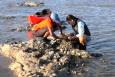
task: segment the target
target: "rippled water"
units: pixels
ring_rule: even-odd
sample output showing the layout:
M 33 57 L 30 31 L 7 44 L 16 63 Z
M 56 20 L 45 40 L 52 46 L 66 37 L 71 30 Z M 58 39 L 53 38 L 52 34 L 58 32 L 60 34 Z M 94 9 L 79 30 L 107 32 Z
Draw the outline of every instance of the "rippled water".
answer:
M 25 28 L 27 25 L 27 23 L 26 16 L 34 13 L 34 12 L 42 10 L 44 8 L 49 8 L 55 12 L 59 13 L 61 19 L 65 21 L 65 17 L 69 14 L 73 14 L 79 17 L 85 21 L 86 21 L 90 30 L 92 34 L 92 39 L 88 44 L 87 48 L 89 52 L 96 53 L 98 52 L 99 53 L 103 54 L 103 57 L 91 60 L 83 69 L 88 70 L 86 71 L 81 73 L 78 77 L 115 77 L 115 0 L 40 0 L 31 0 L 37 2 L 39 1 L 42 2 L 46 3 L 43 5 L 45 6 L 35 7 L 17 6 L 16 3 L 20 3 L 24 1 L 22 0 L 0 0 L 0 11 L 1 9 L 0 16 L 0 43 L 3 43 L 8 40 L 16 40 L 25 41 L 27 40 L 25 32 L 21 32 L 11 31 L 11 30 L 16 28 L 20 26 Z M 3 74 L 1 73 L 0 73 L 0 77 Z M 3 67 L 4 68 L 0 68 L 0 70 L 5 68 Z M 6 77 L 5 75 L 1 77 L 5 77 Z M 1 57 L 0 59 L 2 59 Z
M 11 60 L 7 58 L 0 55 L 0 77 L 13 77 L 14 76 L 13 72 L 10 71 L 10 69 L 8 69 L 8 64 L 11 63 Z

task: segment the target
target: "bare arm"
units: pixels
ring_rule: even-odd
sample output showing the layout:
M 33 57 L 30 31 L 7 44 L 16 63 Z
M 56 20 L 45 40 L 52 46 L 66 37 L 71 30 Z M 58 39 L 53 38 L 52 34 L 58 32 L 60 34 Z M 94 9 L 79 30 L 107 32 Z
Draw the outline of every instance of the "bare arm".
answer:
M 79 42 L 83 45 L 85 45 L 86 41 L 86 37 L 84 36 L 80 36 L 79 38 Z
M 55 35 L 55 34 L 52 29 L 53 28 L 51 28 L 48 26 L 49 35 L 55 38 L 58 38 L 59 40 L 59 37 Z
M 73 41 L 79 41 L 79 38 L 75 36 L 68 36 L 68 40 Z

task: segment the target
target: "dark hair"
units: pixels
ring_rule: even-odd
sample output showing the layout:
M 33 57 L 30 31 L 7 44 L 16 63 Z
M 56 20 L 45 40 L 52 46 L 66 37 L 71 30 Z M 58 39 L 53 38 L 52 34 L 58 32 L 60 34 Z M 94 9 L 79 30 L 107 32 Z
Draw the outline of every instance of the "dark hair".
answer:
M 42 13 L 40 12 L 36 12 L 35 15 L 40 16 L 42 16 Z
M 42 15 L 48 15 L 49 13 L 50 11 L 51 13 L 50 9 L 43 9 L 42 11 Z
M 76 17 L 70 14 L 70 16 L 69 14 L 66 18 L 67 21 L 73 20 L 77 20 L 80 19 Z

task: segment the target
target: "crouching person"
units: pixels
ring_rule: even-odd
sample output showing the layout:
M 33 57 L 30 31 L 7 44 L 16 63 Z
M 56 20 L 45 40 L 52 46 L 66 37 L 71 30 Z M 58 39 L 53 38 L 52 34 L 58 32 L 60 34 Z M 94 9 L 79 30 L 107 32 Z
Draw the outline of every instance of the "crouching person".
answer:
M 76 41 L 76 42 L 72 44 L 74 48 L 75 47 L 78 45 L 78 48 L 81 50 L 86 50 L 87 41 L 89 38 L 89 36 L 91 36 L 90 32 L 86 24 L 85 23 L 85 22 L 78 18 L 72 15 L 68 15 L 66 18 L 67 22 L 71 25 L 72 28 L 74 33 L 68 36 L 68 39 L 72 41 Z

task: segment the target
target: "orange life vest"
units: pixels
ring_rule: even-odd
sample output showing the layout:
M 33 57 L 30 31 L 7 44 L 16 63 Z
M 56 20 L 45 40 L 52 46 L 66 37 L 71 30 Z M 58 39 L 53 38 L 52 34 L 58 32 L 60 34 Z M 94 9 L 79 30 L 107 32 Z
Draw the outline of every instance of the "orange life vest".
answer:
M 42 17 L 38 17 L 33 15 L 34 16 L 28 16 L 27 18 L 29 23 L 33 25 L 34 25 L 44 20 L 46 18 Z
M 34 31 L 42 29 L 47 27 L 51 28 L 53 24 L 51 18 L 47 18 L 49 17 L 46 18 L 42 21 L 40 23 L 36 24 L 32 27 L 32 31 Z
M 33 31 L 34 31 L 39 30 L 44 28 L 49 27 L 51 28 L 52 26 L 52 22 L 51 18 L 42 17 L 32 16 L 28 16 L 28 20 L 31 25 L 32 23 L 32 28 L 31 29 L 32 31 L 28 31 L 27 34 L 27 35 L 30 41 L 33 37 L 34 37 L 32 32 Z

